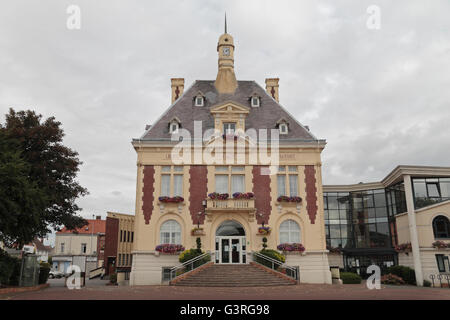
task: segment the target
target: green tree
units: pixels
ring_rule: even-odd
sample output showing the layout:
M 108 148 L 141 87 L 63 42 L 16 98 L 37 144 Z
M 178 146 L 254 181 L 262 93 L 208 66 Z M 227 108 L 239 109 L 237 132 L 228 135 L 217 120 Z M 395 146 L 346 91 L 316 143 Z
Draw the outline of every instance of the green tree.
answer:
M 49 226 L 56 229 L 62 225 L 70 229 L 81 227 L 87 223 L 85 219 L 76 215 L 79 208 L 75 203 L 76 198 L 87 194 L 87 190 L 79 185 L 75 178 L 82 162 L 78 159 L 78 153 L 63 145 L 62 141 L 64 134 L 60 124 L 53 116 L 42 122 L 42 116 L 30 110 L 17 112 L 10 108 L 4 125 L 0 125 L 1 151 L 0 166 L 0 239 L 7 244 L 17 243 L 22 244 L 31 241 L 36 237 L 42 237 L 50 231 Z

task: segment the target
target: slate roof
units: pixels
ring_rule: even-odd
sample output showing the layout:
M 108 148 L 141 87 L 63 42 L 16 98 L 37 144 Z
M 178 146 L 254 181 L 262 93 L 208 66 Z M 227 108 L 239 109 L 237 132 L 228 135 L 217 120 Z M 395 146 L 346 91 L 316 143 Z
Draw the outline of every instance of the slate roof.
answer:
M 238 86 L 234 94 L 219 94 L 216 89 L 213 80 L 198 80 L 190 87 L 183 94 L 142 136 L 139 140 L 152 140 L 156 141 L 165 140 L 170 140 L 171 135 L 169 132 L 169 122 L 176 117 L 181 121 L 181 128 L 189 130 L 193 136 L 194 120 L 202 121 L 203 125 L 203 131 L 214 128 L 214 119 L 210 109 L 226 101 L 232 101 L 249 107 L 250 111 L 246 118 L 246 130 L 252 128 L 257 129 L 275 129 L 278 120 L 285 119 L 288 123 L 289 131 L 287 135 L 280 135 L 280 140 L 317 141 L 317 138 L 297 121 L 275 100 L 260 86 L 254 81 L 238 81 Z M 194 99 L 200 92 L 206 99 L 204 107 L 199 107 L 194 105 Z M 250 98 L 255 94 L 260 97 L 260 107 L 251 107 Z

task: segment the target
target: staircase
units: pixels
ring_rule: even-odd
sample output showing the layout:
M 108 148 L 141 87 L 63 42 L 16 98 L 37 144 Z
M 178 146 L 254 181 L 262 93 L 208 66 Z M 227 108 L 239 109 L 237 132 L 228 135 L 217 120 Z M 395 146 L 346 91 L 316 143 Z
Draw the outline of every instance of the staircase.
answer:
M 204 267 L 204 269 L 180 279 L 174 279 L 170 285 L 183 286 L 206 287 L 243 287 L 266 286 L 278 286 L 293 285 L 297 283 L 296 281 L 282 274 L 280 274 L 268 268 L 258 265 L 254 263 L 238 265 L 233 265 L 213 264 Z

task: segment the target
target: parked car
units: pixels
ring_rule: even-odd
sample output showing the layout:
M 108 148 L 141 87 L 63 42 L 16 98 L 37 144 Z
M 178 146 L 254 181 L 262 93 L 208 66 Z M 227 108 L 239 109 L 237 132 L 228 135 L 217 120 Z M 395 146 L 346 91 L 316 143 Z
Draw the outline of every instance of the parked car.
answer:
M 64 273 L 60 271 L 55 270 L 51 270 L 49 273 L 49 278 L 51 279 L 58 278 L 62 278 L 64 275 Z

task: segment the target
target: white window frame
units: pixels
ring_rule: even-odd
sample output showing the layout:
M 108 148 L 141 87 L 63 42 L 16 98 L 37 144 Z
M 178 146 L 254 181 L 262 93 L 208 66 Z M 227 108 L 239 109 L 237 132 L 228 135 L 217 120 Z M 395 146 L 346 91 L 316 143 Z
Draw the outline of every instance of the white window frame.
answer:
M 201 107 L 205 105 L 204 104 L 205 100 L 203 96 L 196 96 L 195 99 L 195 106 Z M 199 101 L 200 99 L 200 103 Z
M 288 125 L 286 123 L 282 123 L 280 124 L 279 125 L 279 133 L 282 134 L 288 134 Z
M 81 243 L 81 253 L 87 253 L 87 243 Z M 84 252 L 83 250 L 84 247 Z
M 181 244 L 181 235 L 182 233 L 181 226 L 176 220 L 170 219 L 162 223 L 159 230 L 160 234 L 160 244 Z M 167 234 L 168 232 L 169 236 L 169 242 L 164 241 L 163 234 L 163 233 Z
M 170 123 L 169 130 L 169 131 L 171 134 L 179 132 L 178 131 L 180 126 L 178 122 L 177 121 L 173 121 Z M 173 127 L 171 126 L 176 125 L 176 129 L 171 128 Z
M 236 126 L 237 126 L 236 122 L 224 122 L 223 125 L 223 133 L 226 135 L 230 135 L 235 134 L 236 130 Z M 225 127 L 230 126 L 233 125 L 234 127 L 234 129 L 227 128 Z M 229 130 L 233 130 L 233 132 L 228 133 L 227 131 Z
M 245 166 L 219 166 L 222 170 L 215 169 L 215 179 L 216 181 L 218 176 L 226 176 L 228 179 L 227 185 L 227 189 L 226 193 L 227 193 L 231 196 L 234 192 L 238 192 L 232 188 L 236 186 L 237 179 L 233 179 L 233 176 L 243 176 L 243 180 L 242 191 L 239 192 L 246 192 L 246 185 Z M 217 183 L 215 187 L 217 189 Z M 218 192 L 216 189 L 215 192 Z
M 183 197 L 184 191 L 184 186 L 183 188 L 184 181 L 183 176 L 184 178 L 184 167 L 182 166 L 162 166 L 161 169 L 160 196 L 166 196 L 170 197 L 179 196 Z M 169 194 L 163 194 L 163 176 L 165 175 L 169 176 Z M 181 176 L 181 186 L 179 186 L 180 191 L 179 194 L 175 194 L 176 189 L 175 186 L 175 176 Z M 165 167 L 168 170 L 164 170 Z
M 299 181 L 298 168 L 299 167 L 290 165 L 291 166 L 279 166 L 278 168 L 277 181 L 277 192 L 278 196 L 299 196 Z M 281 194 L 280 191 L 280 181 L 279 176 L 284 176 L 284 188 L 285 194 Z M 290 178 L 295 176 L 296 178 L 296 194 L 292 193 L 293 190 L 291 190 L 292 182 L 292 178 Z
M 288 219 L 283 221 L 280 225 L 279 230 L 279 239 L 280 243 L 301 243 L 302 239 L 301 238 L 301 230 L 300 225 L 296 221 L 291 219 Z M 281 233 L 287 233 L 287 235 L 288 241 L 282 241 L 282 238 Z M 297 239 L 297 235 L 298 233 L 298 237 Z
M 260 107 L 260 98 L 256 96 L 252 96 L 251 99 L 251 106 L 254 107 Z M 255 101 L 256 99 L 256 103 L 254 103 Z

